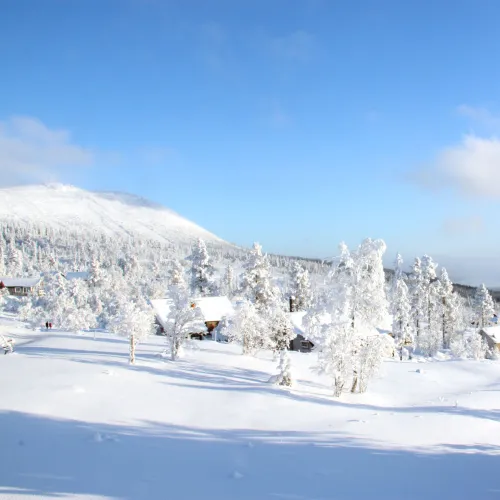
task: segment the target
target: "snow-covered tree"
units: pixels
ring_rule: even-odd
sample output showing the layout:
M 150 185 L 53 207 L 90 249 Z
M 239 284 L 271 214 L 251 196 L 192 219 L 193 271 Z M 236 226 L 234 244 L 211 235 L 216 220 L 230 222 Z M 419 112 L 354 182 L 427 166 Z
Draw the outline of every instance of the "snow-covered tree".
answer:
M 212 292 L 213 284 L 212 278 L 214 270 L 212 265 L 210 259 L 204 240 L 199 238 L 189 258 L 191 261 L 191 293 L 195 296 L 202 296 L 210 294 Z
M 426 304 L 427 296 L 426 288 L 424 284 L 424 278 L 422 272 L 421 260 L 417 257 L 414 262 L 409 279 L 410 287 L 409 285 L 411 308 L 411 316 L 414 323 L 417 340 L 420 337 L 425 319 Z
M 263 317 L 263 319 L 267 324 L 267 330 L 269 333 L 269 337 L 268 342 L 270 347 L 274 353 L 278 353 L 289 348 L 291 341 L 296 337 L 289 315 L 277 304 L 269 310 L 268 314 Z
M 186 284 L 184 276 L 184 269 L 182 265 L 178 259 L 173 259 L 171 263 L 168 275 L 169 283 L 170 285 L 177 286 L 186 287 Z
M 301 266 L 298 262 L 294 262 L 292 266 L 291 279 L 291 292 L 293 308 L 294 311 L 306 311 L 311 307 L 313 298 L 312 295 L 309 272 Z
M 207 330 L 200 310 L 196 307 L 192 307 L 187 291 L 184 287 L 180 286 L 170 285 L 169 290 L 170 310 L 164 325 L 164 333 L 167 339 L 167 344 L 170 351 L 171 358 L 174 362 L 182 352 L 182 348 L 189 334 L 203 332 Z
M 0 276 L 4 276 L 6 272 L 5 263 L 5 259 L 3 245 L 1 240 L 0 242 Z
M 10 275 L 15 277 L 17 276 L 21 276 L 23 269 L 23 257 L 21 251 L 16 248 L 14 242 L 11 243 L 8 249 L 7 258 L 7 271 Z
M 247 355 L 252 355 L 259 350 L 269 346 L 269 338 L 268 323 L 262 317 L 252 302 L 248 301 L 244 301 L 243 303 L 239 304 L 234 315 L 231 319 L 231 325 L 229 333 L 229 340 L 242 344 L 242 354 Z
M 355 367 L 354 371 L 355 377 L 352 384 L 351 393 L 357 390 L 361 393 L 365 392 L 369 382 L 378 372 L 382 363 L 383 353 L 382 335 L 374 335 L 364 338 L 357 338 L 353 359 Z
M 224 274 L 222 278 L 221 287 L 221 293 L 231 298 L 234 294 L 234 270 L 231 265 L 227 265 Z
M 453 284 L 451 281 L 445 268 L 441 268 L 441 272 L 438 281 L 438 289 L 437 289 L 440 302 L 440 308 L 442 324 L 441 327 L 443 348 L 447 349 L 450 348 L 450 343 L 454 334 L 460 327 L 460 317 L 461 313 L 460 308 L 461 304 L 453 290 Z
M 402 268 L 403 261 L 401 255 L 397 254 L 396 260 L 395 273 L 393 279 L 390 296 L 391 300 L 390 309 L 393 318 L 392 327 L 392 331 L 397 345 L 401 347 L 413 344 L 413 326 L 411 316 L 411 308 L 408 287 L 404 279 L 404 275 Z
M 340 397 L 345 386 L 353 372 L 353 335 L 351 322 L 351 318 L 340 314 L 336 315 L 329 324 L 322 324 L 320 317 L 317 313 L 311 313 L 306 322 L 306 328 L 307 338 L 314 342 L 318 347 L 318 368 L 319 372 L 331 377 L 335 397 Z
M 124 336 L 129 338 L 130 345 L 129 350 L 129 362 L 134 365 L 135 362 L 136 345 L 147 336 L 153 333 L 154 317 L 152 310 L 148 307 L 147 309 L 132 301 L 128 301 L 121 304 L 111 323 L 111 331 L 119 335 Z
M 280 354 L 278 369 L 278 374 L 270 378 L 270 382 L 280 386 L 291 387 L 293 382 L 290 357 L 287 350 L 283 349 Z
M 477 290 L 474 299 L 473 306 L 475 319 L 478 329 L 481 329 L 488 326 L 489 322 L 493 316 L 495 311 L 494 304 L 493 300 L 488 290 L 483 283 Z
M 98 259 L 95 256 L 92 260 L 89 272 L 89 277 L 88 282 L 90 286 L 94 287 L 98 287 L 102 285 L 105 278 L 105 274 Z
M 267 256 L 262 254 L 262 248 L 258 243 L 254 243 L 248 262 L 245 266 L 245 270 L 242 277 L 242 291 L 255 306 L 258 309 L 269 307 L 276 301 L 277 293 L 277 289 L 271 284 L 270 267 Z

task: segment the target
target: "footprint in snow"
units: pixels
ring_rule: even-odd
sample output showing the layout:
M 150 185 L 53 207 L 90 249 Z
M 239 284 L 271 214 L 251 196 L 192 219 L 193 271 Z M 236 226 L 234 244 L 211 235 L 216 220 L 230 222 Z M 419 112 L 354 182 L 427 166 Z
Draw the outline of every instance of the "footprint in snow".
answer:
M 104 370 L 102 373 L 106 375 L 112 376 L 113 374 L 114 376 L 114 372 L 111 370 Z

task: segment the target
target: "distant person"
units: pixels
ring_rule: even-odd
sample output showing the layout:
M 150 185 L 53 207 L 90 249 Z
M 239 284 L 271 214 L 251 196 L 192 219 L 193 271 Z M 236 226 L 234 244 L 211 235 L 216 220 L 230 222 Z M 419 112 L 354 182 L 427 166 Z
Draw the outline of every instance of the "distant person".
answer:
M 49 329 L 49 322 L 47 321 L 45 325 L 47 330 Z
M 52 329 L 52 324 L 50 321 L 49 326 L 49 328 Z

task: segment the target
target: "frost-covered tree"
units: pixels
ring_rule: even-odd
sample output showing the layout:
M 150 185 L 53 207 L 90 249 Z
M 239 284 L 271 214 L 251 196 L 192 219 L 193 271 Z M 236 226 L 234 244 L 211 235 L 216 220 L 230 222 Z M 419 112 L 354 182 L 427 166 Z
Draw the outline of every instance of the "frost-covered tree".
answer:
M 154 317 L 152 310 L 136 303 L 131 300 L 121 304 L 115 316 L 110 323 L 111 331 L 119 335 L 124 336 L 129 338 L 129 360 L 130 364 L 135 364 L 135 354 L 137 344 L 147 336 L 153 333 Z
M 382 240 L 374 240 L 367 238 L 361 244 L 355 252 L 349 253 L 344 244 L 341 244 L 341 261 L 337 269 L 342 290 L 341 294 L 349 310 L 354 331 L 361 325 L 378 326 L 387 313 L 387 301 L 385 293 L 385 276 L 382 259 L 386 246 Z
M 192 253 L 188 258 L 191 262 L 191 293 L 195 296 L 201 296 L 208 295 L 212 292 L 213 286 L 212 276 L 214 271 L 204 240 L 203 241 L 200 237 L 193 249 Z
M 353 372 L 353 333 L 350 317 L 341 313 L 337 313 L 328 324 L 322 324 L 321 318 L 317 311 L 309 314 L 305 322 L 307 338 L 314 342 L 318 347 L 318 370 L 331 378 L 335 397 L 340 397 L 345 386 Z
M 411 317 L 411 308 L 408 287 L 404 279 L 404 274 L 402 270 L 403 261 L 401 255 L 397 254 L 396 260 L 395 273 L 393 279 L 390 296 L 391 300 L 390 309 L 393 318 L 392 327 L 392 331 L 397 345 L 401 346 L 413 345 L 413 325 Z
M 409 285 L 411 308 L 411 316 L 414 323 L 417 340 L 420 337 L 425 319 L 426 304 L 427 296 L 426 288 L 424 284 L 424 278 L 422 272 L 421 260 L 417 257 L 414 262 L 409 279 L 410 287 Z
M 254 243 L 253 247 L 250 253 L 249 260 L 245 266 L 245 270 L 242 276 L 242 291 L 246 296 L 255 306 L 258 310 L 271 306 L 276 300 L 277 294 L 277 290 L 272 284 L 271 279 L 269 262 L 267 256 L 262 254 L 262 248 L 258 243 Z
M 186 284 L 184 276 L 184 269 L 182 265 L 178 259 L 173 259 L 171 263 L 168 275 L 169 283 L 170 285 L 175 286 L 186 287 Z
M 438 286 L 437 290 L 440 303 L 441 322 L 442 340 L 443 348 L 447 349 L 450 348 L 450 343 L 454 334 L 460 327 L 460 317 L 461 313 L 460 308 L 461 304 L 453 290 L 453 284 L 451 281 L 445 268 L 441 268 L 441 272 L 438 281 Z
M 196 307 L 192 307 L 187 291 L 184 287 L 172 285 L 169 288 L 170 311 L 163 326 L 172 361 L 176 360 L 182 352 L 182 348 L 189 334 L 203 332 L 207 330 L 200 310 Z
M 269 337 L 268 342 L 270 347 L 274 353 L 278 353 L 289 348 L 291 341 L 296 337 L 289 315 L 277 304 L 272 308 L 270 309 L 268 313 L 263 319 L 267 324 L 267 330 L 269 333 Z
M 102 285 L 105 279 L 105 274 L 98 259 L 95 256 L 92 260 L 89 272 L 89 276 L 88 281 L 89 285 L 93 287 L 98 287 Z
M 382 335 L 374 335 L 364 338 L 357 338 L 353 359 L 355 366 L 354 372 L 355 376 L 352 383 L 351 393 L 357 390 L 361 393 L 366 391 L 369 382 L 378 372 L 382 363 L 383 351 Z
M 290 357 L 287 350 L 283 349 L 280 354 L 278 369 L 278 374 L 270 378 L 270 382 L 280 386 L 291 387 L 293 382 Z
M 14 242 L 11 242 L 8 249 L 7 258 L 7 270 L 8 274 L 15 277 L 17 276 L 21 276 L 23 269 L 23 258 L 21 251 L 16 248 Z
M 4 276 L 6 272 L 5 263 L 5 259 L 3 245 L 1 241 L 0 242 L 0 276 Z
M 230 264 L 226 266 L 224 274 L 222 278 L 221 287 L 221 293 L 231 298 L 234 294 L 234 269 Z
M 306 311 L 311 307 L 313 298 L 312 295 L 309 272 L 301 266 L 298 262 L 294 262 L 292 266 L 291 279 L 291 292 L 293 307 L 293 311 Z
M 494 307 L 494 303 L 492 298 L 488 290 L 483 283 L 477 290 L 473 302 L 473 306 L 475 321 L 479 330 L 488 326 L 489 322 L 493 316 L 495 311 Z
M 229 334 L 229 340 L 242 344 L 242 355 L 253 355 L 259 350 L 268 346 L 269 338 L 268 323 L 262 317 L 252 302 L 248 301 L 244 301 L 243 303 L 239 304 L 233 317 L 231 318 Z

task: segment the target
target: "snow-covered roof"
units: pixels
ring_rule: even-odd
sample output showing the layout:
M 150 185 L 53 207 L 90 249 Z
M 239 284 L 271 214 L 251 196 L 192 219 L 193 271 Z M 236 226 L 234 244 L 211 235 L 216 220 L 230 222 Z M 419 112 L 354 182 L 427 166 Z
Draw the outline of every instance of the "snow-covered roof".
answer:
M 220 321 L 225 316 L 231 316 L 234 312 L 234 308 L 228 298 L 224 296 L 218 297 L 199 297 L 191 299 L 191 303 L 198 307 L 203 315 L 204 321 Z M 170 312 L 171 303 L 171 299 L 154 299 L 150 301 L 153 307 L 157 317 L 161 324 L 164 325 Z
M 35 287 L 40 283 L 41 279 L 38 275 L 38 277 L 23 277 L 19 278 L 15 277 L 14 278 L 8 277 L 0 277 L 0 281 L 7 287 Z
M 234 308 L 227 296 L 219 296 L 217 297 L 202 297 L 191 299 L 192 303 L 201 310 L 203 316 L 205 321 L 220 321 L 225 316 L 231 316 L 234 312 Z
M 483 328 L 484 333 L 490 337 L 495 343 L 500 343 L 500 326 L 494 326 L 490 327 L 487 327 Z
M 67 272 L 64 277 L 68 280 L 73 280 L 77 279 L 88 280 L 90 275 L 90 273 L 85 271 L 83 272 Z
M 296 335 L 301 335 L 305 337 L 305 327 L 303 324 L 303 319 L 307 313 L 306 311 L 300 311 L 288 313 Z M 327 313 L 323 313 L 325 314 L 320 315 L 320 319 L 323 324 L 327 324 L 331 320 L 331 316 Z

